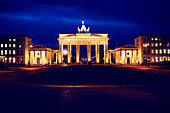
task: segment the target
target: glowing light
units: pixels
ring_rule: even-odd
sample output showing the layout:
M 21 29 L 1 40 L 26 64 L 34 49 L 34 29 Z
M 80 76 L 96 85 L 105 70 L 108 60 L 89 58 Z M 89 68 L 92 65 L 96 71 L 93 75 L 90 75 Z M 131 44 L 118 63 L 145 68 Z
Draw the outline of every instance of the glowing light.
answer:
M 67 50 L 63 50 L 63 54 L 66 55 L 67 55 Z

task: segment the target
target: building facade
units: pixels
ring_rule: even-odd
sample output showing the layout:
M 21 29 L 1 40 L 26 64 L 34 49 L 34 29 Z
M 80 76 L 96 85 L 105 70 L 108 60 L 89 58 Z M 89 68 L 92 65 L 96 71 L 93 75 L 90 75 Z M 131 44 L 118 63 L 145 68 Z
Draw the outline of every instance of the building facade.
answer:
M 138 47 L 138 57 L 140 65 L 142 63 L 160 63 L 164 61 L 170 61 L 170 35 L 140 35 L 136 37 L 135 36 L 134 42 L 135 40 L 135 46 Z
M 53 50 L 49 48 L 44 47 L 39 45 L 36 45 L 32 47 L 32 49 L 31 47 L 29 51 L 30 59 L 30 65 L 46 65 L 57 64 L 58 60 L 57 58 L 58 54 L 58 50 Z
M 113 50 L 109 50 L 108 53 L 109 51 L 109 60 L 110 64 L 112 62 L 118 64 L 137 64 L 138 62 L 138 48 L 136 46 L 130 45 L 125 45 L 127 46 L 120 47 Z M 113 61 L 111 61 L 111 57 L 112 55 L 110 54 L 113 54 Z
M 0 59 L 4 62 L 8 64 L 23 64 L 27 65 L 28 64 L 29 56 L 29 47 L 32 41 L 32 38 L 26 35 L 0 35 Z

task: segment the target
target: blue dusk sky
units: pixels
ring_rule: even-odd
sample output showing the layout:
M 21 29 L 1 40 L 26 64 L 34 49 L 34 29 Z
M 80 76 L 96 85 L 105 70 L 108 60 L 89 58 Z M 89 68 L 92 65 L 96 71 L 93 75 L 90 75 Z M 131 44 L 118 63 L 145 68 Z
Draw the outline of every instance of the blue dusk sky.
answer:
M 32 37 L 34 44 L 40 44 L 48 47 L 50 41 L 51 47 L 57 47 L 58 42 L 57 39 L 59 37 L 58 34 L 63 33 L 77 33 L 77 27 L 81 27 L 81 21 L 85 21 L 85 25 L 91 28 L 90 31 L 92 33 L 108 33 L 110 38 L 109 43 L 109 48 L 114 49 L 117 41 L 118 47 L 123 46 L 129 44 L 134 44 L 134 37 L 141 34 L 170 34 L 170 0 L 100 0 L 53 0 L 0 0 L 0 34 L 26 34 Z

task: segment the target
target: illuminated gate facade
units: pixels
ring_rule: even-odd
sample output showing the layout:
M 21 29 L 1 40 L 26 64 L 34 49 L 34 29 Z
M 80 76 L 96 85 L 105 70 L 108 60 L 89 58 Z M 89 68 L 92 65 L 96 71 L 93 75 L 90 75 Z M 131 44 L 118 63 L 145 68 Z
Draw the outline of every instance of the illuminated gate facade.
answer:
M 104 45 L 104 63 L 108 63 L 108 43 L 109 37 L 108 39 L 108 34 L 95 34 L 89 33 L 90 27 L 86 28 L 84 24 L 84 21 L 82 21 L 82 26 L 80 29 L 78 26 L 78 32 L 80 33 L 72 34 L 59 34 L 59 39 L 58 37 L 59 45 L 59 52 L 58 57 L 59 63 L 63 63 L 63 45 L 67 45 L 67 59 L 68 63 L 71 63 L 71 47 L 72 45 L 76 45 L 76 63 L 80 63 L 80 45 L 87 45 L 87 60 L 88 62 L 91 61 L 91 45 L 95 45 L 96 50 L 96 63 L 98 63 L 100 62 L 99 57 L 99 45 Z

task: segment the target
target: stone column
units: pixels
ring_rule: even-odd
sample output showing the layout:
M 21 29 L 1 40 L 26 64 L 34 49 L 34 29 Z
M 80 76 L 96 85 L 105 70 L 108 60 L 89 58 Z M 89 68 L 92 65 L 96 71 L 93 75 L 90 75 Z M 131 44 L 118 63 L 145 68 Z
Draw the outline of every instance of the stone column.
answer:
M 127 54 L 125 49 L 125 65 L 127 62 Z
M 107 64 L 108 62 L 108 43 L 105 43 L 104 46 L 104 64 Z
M 56 51 L 56 65 L 58 62 L 58 56 L 57 58 L 58 54 Z
M 68 44 L 68 54 L 67 58 L 69 59 L 67 59 L 68 63 L 71 63 L 71 44 Z
M 33 64 L 36 64 L 35 52 L 35 49 L 34 52 L 34 58 L 33 56 L 34 60 L 33 58 Z
M 59 63 L 63 63 L 63 44 L 59 44 Z
M 47 53 L 46 49 L 45 52 L 45 64 L 48 64 Z
M 43 64 L 42 59 L 42 51 L 40 51 L 40 64 Z
M 134 63 L 133 54 L 133 49 L 131 52 L 131 63 L 129 64 L 133 64 Z
M 80 47 L 77 43 L 76 48 L 76 63 L 80 63 L 79 58 L 80 60 L 80 57 L 79 50 L 80 52 L 79 47 Z
M 87 47 L 87 60 L 88 62 L 91 61 L 91 44 L 88 44 Z
M 96 44 L 96 63 L 99 63 L 100 62 L 99 57 L 99 44 Z

